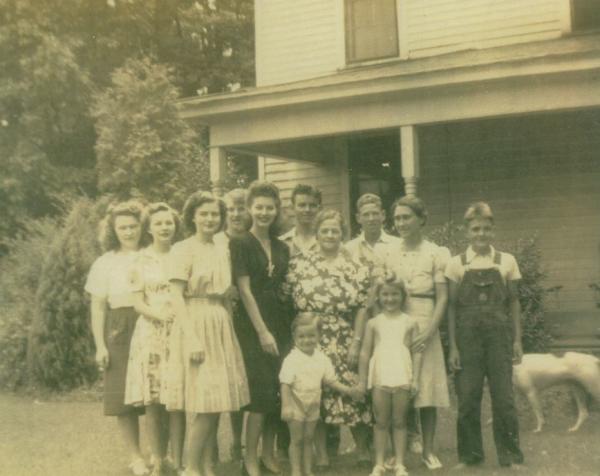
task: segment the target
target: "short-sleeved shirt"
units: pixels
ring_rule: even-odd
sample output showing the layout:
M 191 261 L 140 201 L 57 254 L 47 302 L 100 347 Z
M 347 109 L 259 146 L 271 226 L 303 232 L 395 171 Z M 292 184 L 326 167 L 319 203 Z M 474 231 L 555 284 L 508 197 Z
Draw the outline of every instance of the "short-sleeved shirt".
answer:
M 298 254 L 314 251 L 318 249 L 318 243 L 315 236 L 308 246 L 304 248 L 300 247 L 296 239 L 297 231 L 295 227 L 290 230 L 279 237 L 280 240 L 287 244 L 290 250 L 290 257 L 294 257 Z
M 170 251 L 165 253 L 158 253 L 151 248 L 153 247 L 149 247 L 140 250 L 132 268 L 130 287 L 132 293 L 143 292 L 146 303 L 151 307 L 160 308 L 166 305 L 170 305 L 171 300 L 170 285 L 167 275 L 168 267 L 170 260 Z
M 109 251 L 98 258 L 93 264 L 88 275 L 84 290 L 93 296 L 105 299 L 111 309 L 128 307 L 132 307 L 134 302 L 133 295 L 131 288 L 132 271 L 135 264 L 138 252 L 121 252 Z
M 185 281 L 187 284 L 184 295 L 186 297 L 205 297 L 212 294 L 223 294 L 231 286 L 231 265 L 229 249 L 225 243 L 202 243 L 195 235 L 175 244 L 171 249 L 168 271 L 169 280 Z
M 446 267 L 445 276 L 450 280 L 456 283 L 460 283 L 467 268 L 476 269 L 498 268 L 504 282 L 518 280 L 522 277 L 516 260 L 512 254 L 501 252 L 500 264 L 496 265 L 494 262 L 495 249 L 491 246 L 488 254 L 482 255 L 477 254 L 470 245 L 466 251 L 466 268 L 462 263 L 461 255 L 453 256 Z
M 435 295 L 435 283 L 442 284 L 446 283 L 444 272 L 451 253 L 447 249 L 424 239 L 415 250 L 407 250 L 403 240 L 399 240 L 399 244 L 386 247 L 385 262 L 387 268 L 395 272 L 397 276 L 403 280 L 409 295 Z
M 293 392 L 299 396 L 307 392 L 320 395 L 323 383 L 332 383 L 336 381 L 335 371 L 331 361 L 321 350 L 316 349 L 311 356 L 303 352 L 296 348 L 293 348 L 283 362 L 279 377 L 280 382 L 291 386 Z
M 400 239 L 387 233 L 382 230 L 379 238 L 373 246 L 367 242 L 363 233 L 344 244 L 345 249 L 348 251 L 353 260 L 368 268 L 372 274 L 384 268 L 386 256 L 388 249 L 399 246 Z

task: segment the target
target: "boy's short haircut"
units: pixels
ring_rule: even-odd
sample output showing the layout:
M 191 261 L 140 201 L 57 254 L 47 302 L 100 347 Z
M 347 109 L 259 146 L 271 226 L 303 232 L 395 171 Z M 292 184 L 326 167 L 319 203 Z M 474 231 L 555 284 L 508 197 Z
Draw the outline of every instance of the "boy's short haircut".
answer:
M 494 217 L 490 206 L 486 202 L 480 201 L 471 204 L 467 209 L 464 216 L 464 221 L 467 226 L 472 220 L 477 219 L 488 219 L 493 225 L 494 221 Z
M 300 312 L 293 320 L 291 326 L 292 336 L 298 327 L 309 325 L 316 325 L 318 332 L 321 333 L 322 328 L 322 324 L 321 320 L 318 316 L 311 312 Z
M 381 209 L 383 209 L 382 200 L 378 195 L 371 193 L 365 193 L 359 197 L 356 203 L 356 209 L 359 214 L 362 207 L 368 204 L 373 204 L 377 206 Z
M 295 202 L 296 196 L 301 195 L 307 195 L 312 197 L 316 199 L 318 205 L 322 205 L 322 192 L 314 186 L 305 184 L 297 184 L 294 188 L 291 195 L 291 203 L 294 204 Z

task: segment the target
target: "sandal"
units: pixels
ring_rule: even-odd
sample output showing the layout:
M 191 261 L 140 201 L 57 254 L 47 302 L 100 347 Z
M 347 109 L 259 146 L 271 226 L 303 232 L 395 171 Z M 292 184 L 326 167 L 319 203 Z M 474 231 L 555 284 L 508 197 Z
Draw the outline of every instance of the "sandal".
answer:
M 443 466 L 442 464 L 436 456 L 432 454 L 431 454 L 427 457 L 422 457 L 421 459 L 422 461 L 429 470 L 434 470 L 442 468 Z
M 137 476 L 143 476 L 149 474 L 149 470 L 143 458 L 139 457 L 131 462 L 129 465 L 129 468 L 134 475 Z
M 375 465 L 373 468 L 373 469 L 369 476 L 384 476 L 386 472 L 386 468 L 384 466 L 380 465 Z

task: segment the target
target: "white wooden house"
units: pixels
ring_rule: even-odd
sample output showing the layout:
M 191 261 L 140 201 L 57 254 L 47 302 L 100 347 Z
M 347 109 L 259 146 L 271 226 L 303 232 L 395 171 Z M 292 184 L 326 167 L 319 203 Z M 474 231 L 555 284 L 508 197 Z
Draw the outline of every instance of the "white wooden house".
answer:
M 297 182 L 313 183 L 324 191 L 325 205 L 341 209 L 349 217 L 357 196 L 369 190 L 380 194 L 388 201 L 402 193 L 417 194 L 428 203 L 432 227 L 452 220 L 459 221 L 468 203 L 481 199 L 490 202 L 497 216 L 499 240 L 537 232 L 550 278 L 547 286 L 562 286 L 548 305 L 553 311 L 552 320 L 562 334 L 575 334 L 567 344 L 590 349 L 600 344 L 600 310 L 591 283 L 600 282 L 600 0 L 255 0 L 256 88 L 180 101 L 182 115 L 210 125 L 211 179 L 219 192 L 227 150 L 261 155 L 259 175 L 280 185 L 285 200 Z

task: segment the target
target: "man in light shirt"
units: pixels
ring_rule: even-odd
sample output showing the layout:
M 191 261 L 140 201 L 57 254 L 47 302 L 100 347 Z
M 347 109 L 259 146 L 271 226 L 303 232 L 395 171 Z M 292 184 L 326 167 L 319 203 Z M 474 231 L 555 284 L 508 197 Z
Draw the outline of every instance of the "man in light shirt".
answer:
M 361 227 L 361 233 L 355 238 L 346 243 L 345 247 L 355 261 L 369 268 L 370 273 L 372 277 L 379 275 L 382 271 L 385 263 L 384 255 L 387 248 L 396 246 L 397 248 L 400 241 L 399 238 L 390 235 L 384 231 L 383 226 L 385 219 L 385 211 L 383 210 L 381 198 L 373 193 L 365 193 L 357 201 L 357 208 L 356 219 Z
M 279 237 L 289 246 L 291 258 L 299 253 L 305 253 L 310 251 L 314 251 L 317 247 L 316 234 L 314 228 L 315 219 L 317 214 L 321 209 L 322 197 L 321 191 L 310 185 L 298 184 L 292 192 L 291 201 L 292 207 L 295 217 L 295 227 Z

